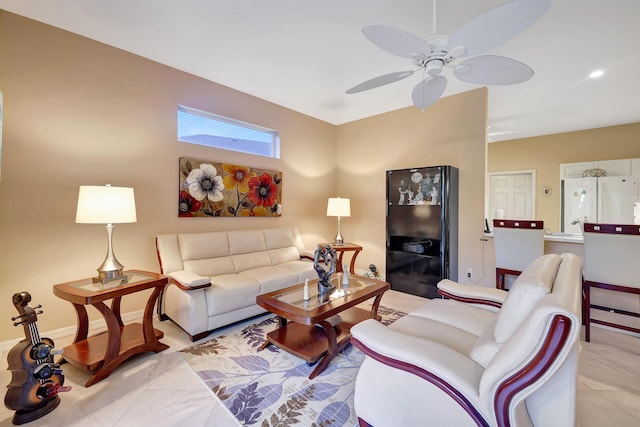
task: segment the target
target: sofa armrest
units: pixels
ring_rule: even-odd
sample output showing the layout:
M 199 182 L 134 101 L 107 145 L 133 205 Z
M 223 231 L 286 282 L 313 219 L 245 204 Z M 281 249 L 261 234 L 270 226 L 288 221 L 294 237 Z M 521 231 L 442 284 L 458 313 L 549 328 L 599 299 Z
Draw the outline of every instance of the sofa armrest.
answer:
M 391 329 L 371 318 L 356 325 L 351 329 L 352 337 L 351 342 L 368 356 L 386 365 L 412 373 L 437 386 L 447 393 L 454 393 L 458 399 L 464 400 L 473 405 L 477 400 L 480 381 L 484 369 L 470 358 L 447 346 L 439 343 Z
M 500 308 L 509 292 L 499 289 L 461 284 L 447 279 L 443 279 L 437 285 L 439 294 L 451 299 L 467 303 L 480 304 Z
M 209 277 L 201 276 L 193 272 L 183 270 L 170 273 L 167 275 L 170 279 L 170 283 L 174 284 L 183 290 L 190 290 L 206 288 L 211 286 L 210 279 Z

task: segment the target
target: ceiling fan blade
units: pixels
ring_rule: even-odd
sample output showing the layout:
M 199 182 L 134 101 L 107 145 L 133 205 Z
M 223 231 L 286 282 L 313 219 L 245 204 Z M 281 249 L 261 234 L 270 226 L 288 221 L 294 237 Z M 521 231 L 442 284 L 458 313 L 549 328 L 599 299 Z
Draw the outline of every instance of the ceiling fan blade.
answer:
M 487 85 L 505 85 L 521 83 L 528 80 L 534 75 L 534 71 L 527 65 L 517 60 L 505 57 L 493 55 L 483 55 L 467 59 L 454 68 L 454 75 L 460 80 L 469 83 Z
M 412 100 L 415 106 L 419 108 L 426 108 L 437 102 L 445 90 L 447 83 L 447 79 L 441 75 L 435 75 L 427 78 L 416 85 L 412 92 Z
M 383 25 L 371 25 L 363 27 L 362 31 L 366 38 L 380 48 L 394 55 L 405 58 L 412 58 L 416 53 L 425 55 L 429 54 L 432 50 L 431 46 L 424 40 L 414 35 L 407 32 Z
M 448 45 L 448 51 L 464 51 L 459 56 L 468 56 L 480 54 L 501 45 L 529 27 L 543 15 L 550 8 L 550 0 L 512 0 L 485 12 L 465 24 L 451 35 Z
M 395 72 L 379 76 L 366 81 L 351 88 L 346 91 L 347 94 L 352 94 L 357 93 L 375 88 L 395 82 L 411 76 L 415 71 L 401 71 L 399 72 Z

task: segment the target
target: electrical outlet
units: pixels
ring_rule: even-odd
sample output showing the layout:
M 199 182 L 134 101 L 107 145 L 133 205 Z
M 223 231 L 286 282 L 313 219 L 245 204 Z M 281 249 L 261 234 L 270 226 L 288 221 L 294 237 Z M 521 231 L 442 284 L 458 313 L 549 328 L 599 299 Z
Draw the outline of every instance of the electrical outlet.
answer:
M 472 277 L 472 270 L 471 268 L 467 268 L 466 273 L 467 277 L 470 278 Z

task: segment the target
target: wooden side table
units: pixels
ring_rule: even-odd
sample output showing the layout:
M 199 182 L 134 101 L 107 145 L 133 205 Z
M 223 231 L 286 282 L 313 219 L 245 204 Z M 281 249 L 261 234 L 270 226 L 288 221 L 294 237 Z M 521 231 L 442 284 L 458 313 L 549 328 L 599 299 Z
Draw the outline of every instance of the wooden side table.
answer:
M 88 387 L 109 376 L 111 372 L 127 359 L 137 354 L 150 351 L 157 353 L 170 347 L 158 340 L 163 337 L 163 332 L 153 328 L 153 311 L 157 300 L 168 280 L 166 276 L 155 273 L 136 270 L 124 271 L 127 278 L 126 283 L 117 281 L 106 284 L 94 283 L 91 278 L 54 285 L 53 291 L 56 296 L 72 303 L 78 317 L 78 326 L 74 342 L 65 348 L 59 363 L 68 362 L 83 369 L 95 372 L 84 386 Z M 124 325 L 120 313 L 121 297 L 148 289 L 154 289 L 145 306 L 142 324 L 136 323 Z M 106 321 L 107 331 L 88 337 L 88 317 L 85 305 L 92 305 L 100 312 Z M 106 306 L 105 301 L 112 299 L 111 307 Z
M 338 253 L 338 264 L 336 267 L 336 272 L 343 272 L 343 266 L 342 261 L 344 252 L 353 252 L 350 264 L 350 273 L 353 274 L 354 272 L 356 258 L 362 249 L 362 246 L 353 243 L 349 243 L 345 242 L 345 243 L 339 245 L 334 243 L 318 243 L 318 245 L 323 247 L 328 245 Z

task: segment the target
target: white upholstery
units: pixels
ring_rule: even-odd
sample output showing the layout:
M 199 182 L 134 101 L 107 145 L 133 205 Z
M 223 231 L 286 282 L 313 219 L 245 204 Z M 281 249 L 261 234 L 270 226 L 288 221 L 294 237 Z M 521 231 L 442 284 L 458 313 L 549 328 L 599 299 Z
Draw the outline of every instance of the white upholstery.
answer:
M 585 263 L 585 279 L 596 282 L 640 288 L 640 275 L 637 268 L 640 261 L 640 235 L 620 235 L 605 233 L 585 232 L 584 237 Z
M 184 289 L 171 282 L 165 290 L 161 310 L 194 338 L 205 335 L 212 330 L 263 312 L 262 308 L 256 305 L 257 295 L 317 278 L 312 261 L 302 259 L 304 248 L 297 228 L 278 228 L 274 229 L 174 234 L 157 235 L 156 240 L 157 251 L 162 273 L 168 275 L 181 285 Z M 200 289 L 188 289 L 203 284 L 210 281 L 211 286 Z
M 522 272 L 528 265 L 532 261 L 540 256 L 544 254 L 544 231 L 542 221 L 534 221 L 498 220 L 494 220 L 494 230 L 493 228 L 496 269 L 496 287 L 500 289 L 507 287 L 505 284 L 506 279 L 503 270 L 507 270 L 507 274 L 516 274 Z
M 585 297 L 583 311 L 585 319 L 585 340 L 590 342 L 590 323 L 596 323 L 640 334 L 640 275 L 637 270 L 637 265 L 640 259 L 640 226 L 628 224 L 600 224 L 586 223 L 584 231 L 584 244 L 585 258 L 584 279 Z M 594 318 L 591 317 L 592 306 L 594 311 Z
M 556 254 L 547 254 L 536 259 L 530 264 L 531 268 L 527 268 L 516 280 L 513 284 L 501 308 L 497 321 L 494 333 L 495 338 L 498 343 L 504 343 L 518 328 L 532 309 L 542 297 L 550 292 L 562 258 Z
M 540 256 L 544 253 L 544 229 L 521 229 L 513 228 L 495 227 L 493 231 L 494 239 L 496 263 L 496 267 L 520 271 L 524 270 L 530 262 Z
M 533 285 L 542 289 L 550 279 L 552 285 L 545 292 L 518 308 L 524 312 L 515 331 L 502 343 L 495 341 L 494 332 L 502 316 L 513 316 L 514 312 L 490 311 L 471 304 L 452 300 L 431 300 L 418 309 L 387 327 L 374 320 L 367 320 L 352 327 L 352 342 L 364 351 L 366 356 L 356 380 L 354 400 L 357 416 L 375 427 L 436 425 L 443 426 L 491 425 L 573 427 L 575 420 L 575 403 L 580 320 L 580 260 L 572 253 L 538 258 L 527 267 L 512 289 Z M 484 292 L 468 284 L 471 289 L 473 303 L 477 304 Z M 497 297 L 496 292 L 486 292 L 491 297 Z M 453 287 L 461 294 L 461 287 Z M 443 285 L 451 289 L 450 282 Z

